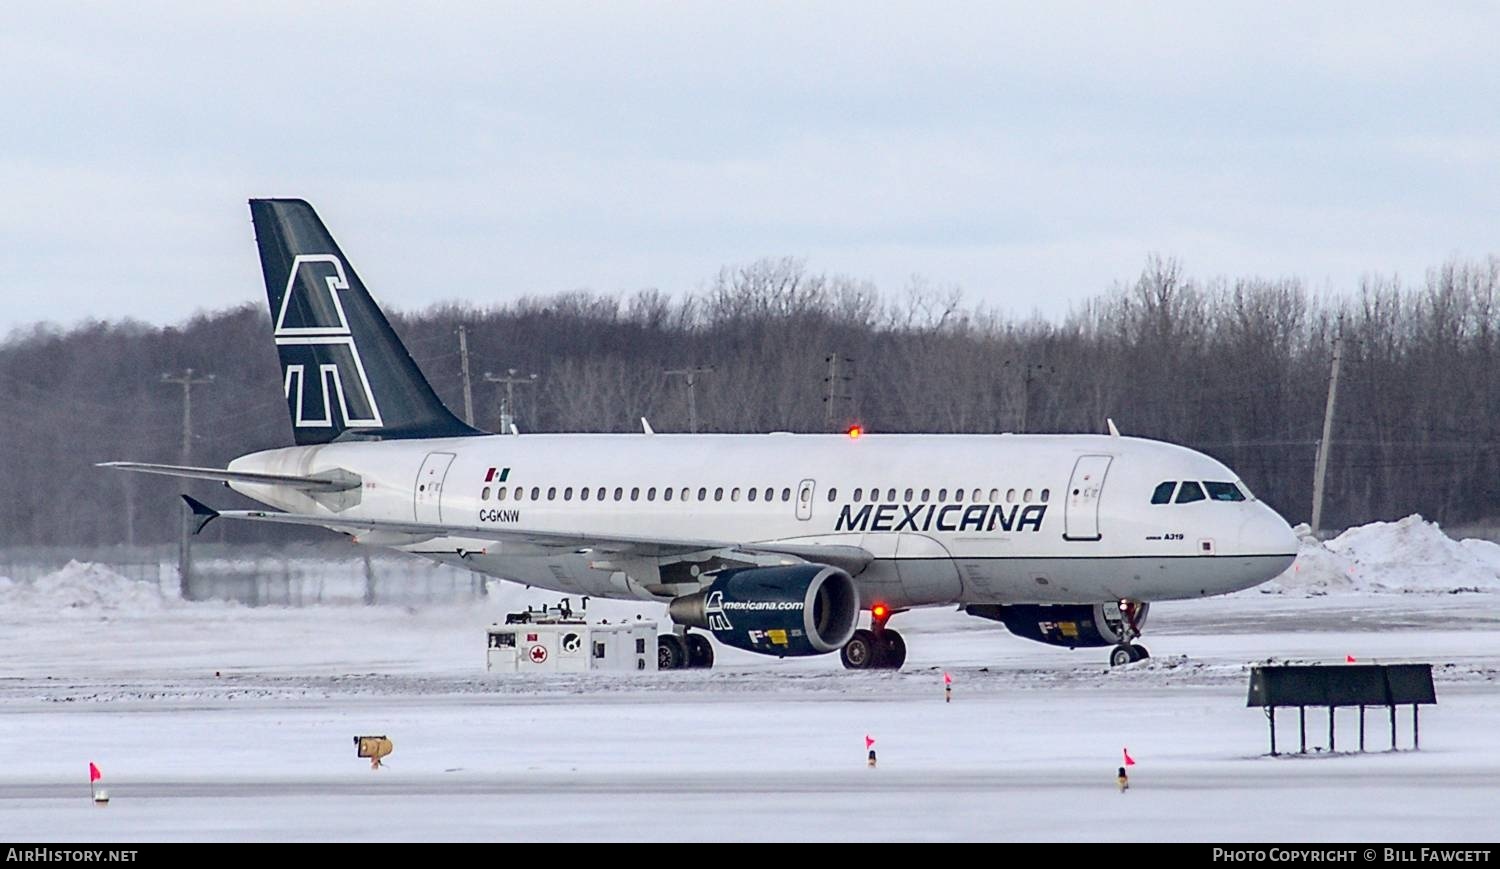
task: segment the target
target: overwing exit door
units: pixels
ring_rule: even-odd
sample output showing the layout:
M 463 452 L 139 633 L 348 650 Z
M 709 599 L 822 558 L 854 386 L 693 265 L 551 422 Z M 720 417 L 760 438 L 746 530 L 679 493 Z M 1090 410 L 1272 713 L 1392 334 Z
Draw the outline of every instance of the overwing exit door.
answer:
M 807 479 L 800 482 L 796 496 L 796 513 L 797 519 L 805 521 L 811 519 L 813 499 L 815 488 L 815 480 Z

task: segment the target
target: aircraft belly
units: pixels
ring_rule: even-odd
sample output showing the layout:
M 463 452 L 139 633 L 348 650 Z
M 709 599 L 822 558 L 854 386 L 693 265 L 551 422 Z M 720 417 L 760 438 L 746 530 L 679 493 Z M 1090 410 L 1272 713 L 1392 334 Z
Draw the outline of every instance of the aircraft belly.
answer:
M 1263 582 L 1283 564 L 1284 556 L 1243 556 L 1143 557 L 958 559 L 958 567 L 964 578 L 965 603 L 1066 603 L 1099 602 L 1126 598 L 1145 601 L 1190 599 L 1238 591 Z

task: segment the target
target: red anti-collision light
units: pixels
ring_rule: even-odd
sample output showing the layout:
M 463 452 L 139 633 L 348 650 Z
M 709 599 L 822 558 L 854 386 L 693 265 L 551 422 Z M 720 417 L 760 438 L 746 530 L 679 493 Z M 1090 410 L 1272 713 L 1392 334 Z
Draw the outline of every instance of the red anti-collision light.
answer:
M 862 426 L 856 424 L 849 427 L 847 431 L 848 436 L 852 439 L 857 439 L 861 437 L 863 433 Z

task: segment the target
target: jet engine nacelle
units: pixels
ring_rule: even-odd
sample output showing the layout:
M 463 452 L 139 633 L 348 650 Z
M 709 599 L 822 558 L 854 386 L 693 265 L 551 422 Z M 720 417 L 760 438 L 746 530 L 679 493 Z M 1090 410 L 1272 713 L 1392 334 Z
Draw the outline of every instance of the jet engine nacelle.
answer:
M 972 604 L 965 607 L 968 614 L 1002 622 L 1011 633 L 1027 639 L 1068 648 L 1109 646 L 1129 642 L 1144 626 L 1149 608 L 1147 603 L 1135 603 L 1129 622 L 1119 603 L 1105 604 L 1019 605 Z
M 749 651 L 780 656 L 808 656 L 840 650 L 853 635 L 860 609 L 857 589 L 849 574 L 837 568 L 812 563 L 788 566 L 736 568 L 719 572 L 705 590 L 674 599 L 669 606 L 669 615 L 676 624 L 705 629 L 723 644 Z

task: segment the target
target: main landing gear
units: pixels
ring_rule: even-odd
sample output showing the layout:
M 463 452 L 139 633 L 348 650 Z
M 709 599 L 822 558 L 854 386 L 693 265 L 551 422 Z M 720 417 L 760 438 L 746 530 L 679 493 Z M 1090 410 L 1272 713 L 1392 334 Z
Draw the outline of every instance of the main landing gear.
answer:
M 1140 637 L 1141 606 L 1134 601 L 1122 600 L 1119 605 L 1120 613 L 1119 643 L 1111 650 L 1109 661 L 1111 666 L 1121 666 L 1149 658 L 1149 651 L 1143 646 L 1133 642 Z
M 880 604 L 872 609 L 872 629 L 858 629 L 840 652 L 841 662 L 846 669 L 856 670 L 877 669 L 899 669 L 904 663 L 906 656 L 906 646 L 901 634 L 885 626 L 893 613 Z
M 707 637 L 701 634 L 686 632 L 680 635 L 676 633 L 660 634 L 658 638 L 658 670 L 693 669 L 707 669 L 712 667 L 714 662 L 714 653 L 712 645 Z

